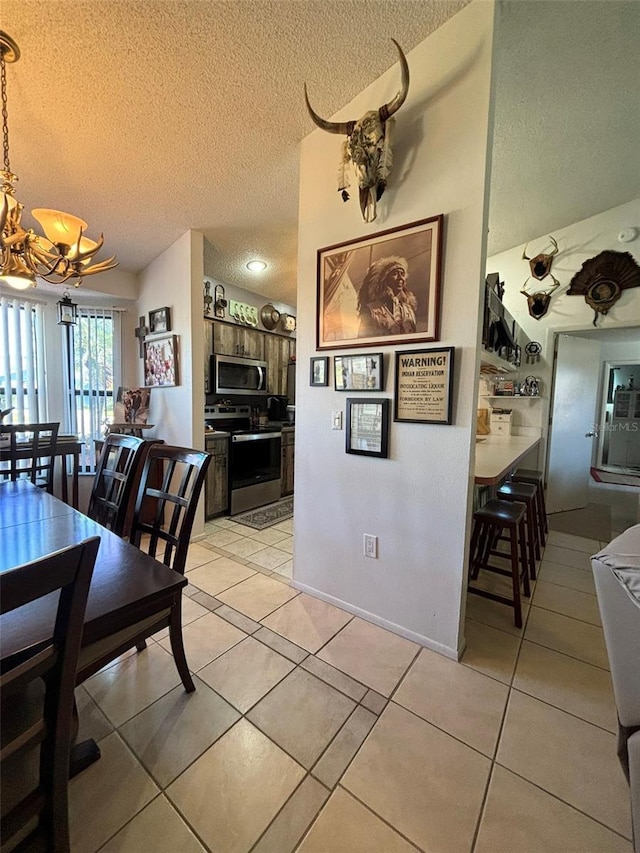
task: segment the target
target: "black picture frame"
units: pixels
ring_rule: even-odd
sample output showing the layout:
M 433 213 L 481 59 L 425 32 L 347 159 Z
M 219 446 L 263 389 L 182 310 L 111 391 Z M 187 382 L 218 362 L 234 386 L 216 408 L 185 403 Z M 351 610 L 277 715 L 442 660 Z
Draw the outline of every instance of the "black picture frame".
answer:
M 410 345 L 420 342 L 439 341 L 444 215 L 440 215 L 323 248 L 317 251 L 317 307 L 316 350 L 322 350 L 400 344 Z
M 421 349 L 395 352 L 394 421 L 450 425 L 453 421 L 453 384 L 455 347 L 443 347 L 435 349 Z
M 390 400 L 386 398 L 347 398 L 346 423 L 346 453 L 381 458 L 388 458 L 389 432 L 389 418 Z
M 324 387 L 329 385 L 329 357 L 311 357 L 310 362 L 310 385 L 314 387 Z
M 171 311 L 170 307 L 163 307 L 149 312 L 149 334 L 163 333 L 171 332 Z
M 377 353 L 363 353 L 355 355 L 334 356 L 334 390 L 339 391 L 351 392 L 358 391 L 370 392 L 384 390 L 384 357 L 383 352 Z

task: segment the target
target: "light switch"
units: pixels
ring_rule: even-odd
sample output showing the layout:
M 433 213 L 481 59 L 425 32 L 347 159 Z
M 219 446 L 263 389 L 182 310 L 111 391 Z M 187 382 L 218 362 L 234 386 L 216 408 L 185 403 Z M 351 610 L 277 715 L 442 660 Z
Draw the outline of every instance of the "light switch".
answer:
M 332 430 L 342 430 L 343 426 L 342 421 L 342 411 L 332 411 Z

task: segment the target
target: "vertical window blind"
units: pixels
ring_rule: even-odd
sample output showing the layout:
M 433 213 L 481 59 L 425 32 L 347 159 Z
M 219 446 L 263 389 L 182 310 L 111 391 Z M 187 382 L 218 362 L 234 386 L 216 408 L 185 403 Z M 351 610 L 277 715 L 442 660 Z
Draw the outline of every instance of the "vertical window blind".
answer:
M 81 459 L 81 470 L 87 472 L 95 471 L 95 451 L 94 440 L 103 438 L 106 425 L 113 420 L 114 406 L 114 379 L 120 376 L 120 318 L 118 310 L 98 308 L 85 308 L 79 307 L 77 325 L 65 328 L 67 347 L 67 369 L 65 373 L 65 395 L 68 402 L 68 420 L 70 432 L 77 435 L 83 443 L 83 451 Z
M 48 421 L 48 414 L 45 375 L 44 338 L 44 306 L 25 299 L 0 296 L 0 410 L 14 408 L 11 414 L 11 423 L 28 423 Z

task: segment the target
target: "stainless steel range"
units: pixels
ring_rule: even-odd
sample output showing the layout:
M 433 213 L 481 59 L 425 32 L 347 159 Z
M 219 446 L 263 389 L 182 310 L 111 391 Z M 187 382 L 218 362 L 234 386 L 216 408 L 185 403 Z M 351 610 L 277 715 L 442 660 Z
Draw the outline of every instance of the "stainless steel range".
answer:
M 219 405 L 205 406 L 205 427 L 210 430 L 230 431 L 229 466 L 230 515 L 232 515 L 279 500 L 281 495 L 281 432 L 272 428 L 251 427 L 251 408 L 245 405 Z

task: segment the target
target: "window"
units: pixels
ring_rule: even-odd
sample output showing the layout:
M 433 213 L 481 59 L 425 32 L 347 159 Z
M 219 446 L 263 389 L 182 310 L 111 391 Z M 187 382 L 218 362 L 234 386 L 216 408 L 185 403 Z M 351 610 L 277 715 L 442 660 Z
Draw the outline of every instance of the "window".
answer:
M 67 368 L 65 380 L 67 384 L 68 418 L 70 432 L 77 435 L 84 445 L 81 460 L 81 472 L 95 472 L 95 449 L 94 440 L 103 438 L 106 425 L 113 421 L 114 407 L 114 392 L 115 376 L 119 376 L 120 336 L 120 320 L 118 312 L 112 309 L 92 308 L 79 308 L 77 325 L 65 328 L 67 347 Z
M 29 423 L 47 420 L 44 347 L 44 317 L 43 306 L 22 298 L 12 298 L 0 296 L 0 410 L 13 408 L 10 421 L 14 423 Z

